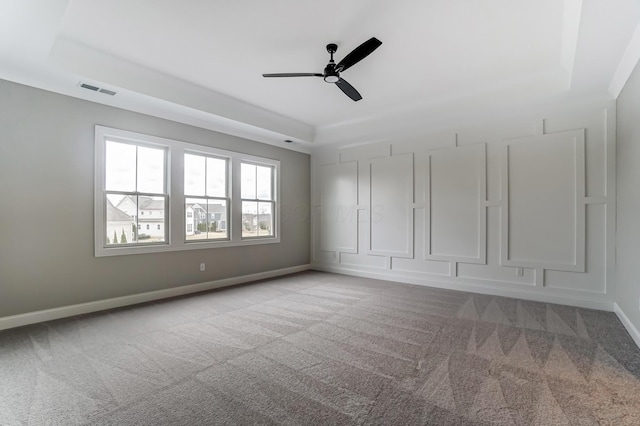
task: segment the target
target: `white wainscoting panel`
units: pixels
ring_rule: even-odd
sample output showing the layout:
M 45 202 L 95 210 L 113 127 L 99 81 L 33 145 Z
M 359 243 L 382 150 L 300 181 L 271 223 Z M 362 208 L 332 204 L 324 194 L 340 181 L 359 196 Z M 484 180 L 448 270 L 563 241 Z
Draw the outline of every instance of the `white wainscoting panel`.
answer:
M 607 251 L 605 244 L 589 244 L 587 247 L 586 256 L 587 274 L 577 274 L 565 271 L 549 270 L 545 271 L 545 280 L 544 285 L 549 288 L 568 290 L 582 292 L 594 292 L 600 294 L 606 294 L 606 263 Z M 606 229 L 606 204 L 590 204 L 586 206 L 586 228 L 590 240 L 597 241 L 605 241 Z
M 342 265 L 357 266 L 362 266 L 379 269 L 387 269 L 387 264 L 388 258 L 383 256 L 360 255 L 356 254 L 348 253 L 341 253 L 340 258 L 341 256 L 340 262 Z
M 315 210 L 312 219 L 314 265 L 317 269 L 425 285 L 580 306 L 609 309 L 613 306 L 615 251 L 615 102 L 594 100 L 577 105 L 557 103 L 544 112 L 502 117 L 492 121 L 474 123 L 431 135 L 409 134 L 353 147 L 317 147 L 317 156 L 312 154 L 312 184 Z M 335 215 L 336 205 L 353 214 Z
M 484 143 L 445 150 L 434 151 L 429 156 L 427 178 L 427 204 L 426 247 L 425 259 L 434 260 L 445 260 L 484 264 L 486 259 L 485 249 L 486 227 L 486 208 L 484 204 L 486 197 L 486 153 Z
M 358 248 L 357 243 L 358 233 L 357 223 L 358 217 L 357 204 L 358 182 L 357 175 L 358 171 L 357 162 L 324 165 L 320 166 L 321 187 L 320 192 L 320 219 L 321 223 L 320 244 L 320 249 L 326 251 L 335 251 L 357 253 Z
M 601 142 L 606 141 L 607 135 L 607 117 L 606 110 L 596 110 L 583 113 L 576 113 L 561 117 L 554 117 L 543 120 L 546 133 L 556 133 L 564 131 L 566 129 L 576 129 L 584 127 L 585 115 L 589 116 L 589 121 L 597 122 L 601 122 L 602 126 L 591 126 L 585 136 L 585 175 L 586 197 L 605 196 L 607 192 L 606 188 L 607 182 L 607 144 Z
M 522 276 L 518 275 L 517 267 L 507 267 L 500 265 L 500 206 L 487 207 L 487 235 L 486 246 L 487 260 L 486 264 L 477 264 L 458 262 L 458 277 L 462 278 L 484 280 L 526 286 L 535 286 L 535 270 L 531 268 L 522 268 Z
M 413 188 L 414 184 L 413 165 L 413 155 L 408 154 L 370 160 L 370 241 L 369 254 L 413 258 Z
M 585 234 L 585 211 L 584 196 L 585 192 L 584 171 L 584 129 L 518 139 L 507 142 L 504 151 L 502 182 L 502 264 L 508 266 L 523 266 L 579 272 L 584 272 Z
M 450 275 L 451 262 L 441 261 L 427 261 L 419 259 L 409 259 L 392 257 L 391 262 L 391 269 L 395 271 L 420 274 L 448 276 Z

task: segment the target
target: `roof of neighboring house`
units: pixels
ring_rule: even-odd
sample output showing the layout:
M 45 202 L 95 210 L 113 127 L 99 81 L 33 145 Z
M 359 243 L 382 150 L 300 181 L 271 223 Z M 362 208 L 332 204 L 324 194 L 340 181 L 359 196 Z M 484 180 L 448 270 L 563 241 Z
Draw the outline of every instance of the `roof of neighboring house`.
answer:
M 209 204 L 208 208 L 208 212 L 211 213 L 226 213 L 227 209 L 225 205 L 219 204 Z M 202 205 L 198 203 L 189 203 L 185 205 L 192 208 L 195 210 L 200 210 L 204 212 L 207 212 L 206 208 L 206 204 Z
M 135 201 L 134 197 L 130 196 L 126 195 L 128 196 L 124 196 L 117 204 L 116 207 L 121 208 L 119 207 L 126 203 L 128 203 L 126 202 L 133 204 L 135 207 Z
M 138 201 L 139 203 L 138 208 L 141 210 L 164 210 L 165 206 L 164 199 L 154 199 L 149 196 L 138 196 Z M 130 201 L 133 205 L 137 205 L 136 204 L 135 196 L 127 195 L 118 203 L 118 206 L 122 205 L 126 200 Z
M 127 214 L 113 205 L 111 201 L 107 197 L 107 201 L 106 212 L 107 222 L 132 222 L 132 217 Z
M 165 203 L 164 199 L 156 200 L 148 198 L 142 199 L 144 198 L 140 197 L 139 196 L 140 200 L 139 210 L 164 210 L 165 208 Z
M 198 203 L 187 203 L 186 206 L 189 207 L 190 207 L 195 210 L 206 210 Z

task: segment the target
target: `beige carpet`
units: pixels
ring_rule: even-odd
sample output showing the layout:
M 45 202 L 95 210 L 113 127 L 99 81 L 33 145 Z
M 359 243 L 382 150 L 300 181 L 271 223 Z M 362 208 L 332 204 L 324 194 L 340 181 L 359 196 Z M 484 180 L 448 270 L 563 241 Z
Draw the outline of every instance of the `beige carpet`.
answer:
M 613 313 L 450 291 L 316 272 L 308 272 L 272 280 L 156 303 L 61 320 L 0 332 L 0 425 L 208 425 L 212 424 L 359 425 L 465 425 L 470 424 L 531 425 L 640 425 L 640 352 Z

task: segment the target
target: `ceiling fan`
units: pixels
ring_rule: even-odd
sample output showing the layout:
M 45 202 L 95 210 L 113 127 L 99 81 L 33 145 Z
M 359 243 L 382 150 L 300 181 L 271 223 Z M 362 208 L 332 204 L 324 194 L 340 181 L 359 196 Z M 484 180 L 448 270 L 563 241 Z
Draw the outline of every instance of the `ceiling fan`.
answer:
M 336 64 L 333 58 L 333 54 L 337 51 L 338 45 L 332 43 L 327 45 L 326 48 L 330 55 L 330 61 L 324 69 L 323 73 L 281 73 L 263 74 L 263 77 L 323 77 L 324 81 L 328 83 L 334 83 L 349 97 L 354 101 L 362 100 L 362 96 L 355 88 L 340 76 L 340 73 L 346 70 L 366 57 L 370 54 L 383 43 L 377 39 L 374 36 L 357 47 L 344 57 L 341 61 Z

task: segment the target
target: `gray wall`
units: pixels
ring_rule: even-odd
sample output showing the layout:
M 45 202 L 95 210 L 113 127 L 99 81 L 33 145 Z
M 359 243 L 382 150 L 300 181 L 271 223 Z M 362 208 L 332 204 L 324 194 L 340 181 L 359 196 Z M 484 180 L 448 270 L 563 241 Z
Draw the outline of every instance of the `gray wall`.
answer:
M 640 330 L 640 313 L 639 309 L 640 289 L 640 67 L 637 65 L 617 100 L 617 239 L 616 255 L 617 259 L 616 271 L 617 285 L 616 302 L 636 328 Z
M 0 317 L 87 302 L 308 264 L 310 243 L 309 226 L 310 160 L 308 155 L 165 120 L 56 94 L 0 80 Z M 281 243 L 254 246 L 95 258 L 93 254 L 94 128 L 96 124 L 281 160 Z M 199 262 L 207 262 L 207 271 L 199 272 Z

